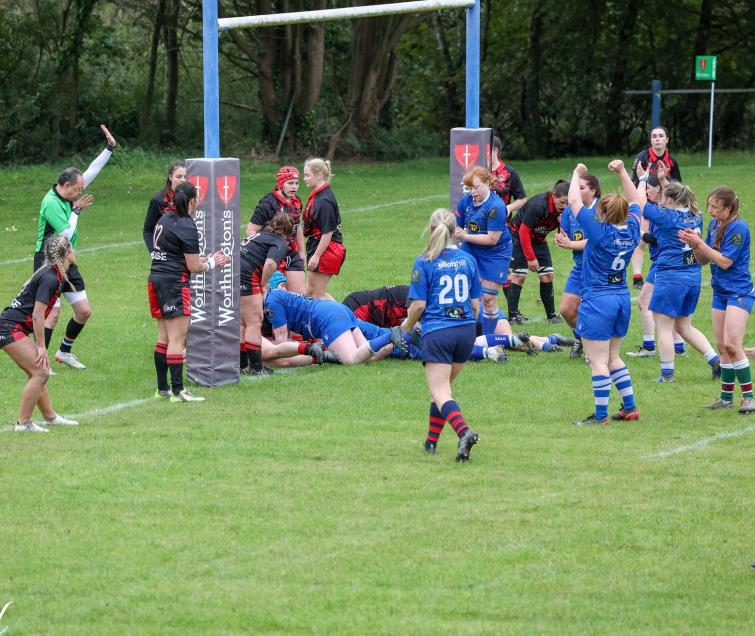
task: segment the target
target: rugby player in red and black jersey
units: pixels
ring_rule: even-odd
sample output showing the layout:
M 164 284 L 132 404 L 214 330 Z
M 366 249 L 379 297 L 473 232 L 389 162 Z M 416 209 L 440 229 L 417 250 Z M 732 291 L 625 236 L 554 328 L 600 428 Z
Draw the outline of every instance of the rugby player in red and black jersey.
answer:
M 343 304 L 350 308 L 358 319 L 386 328 L 399 326 L 407 315 L 407 301 L 409 285 L 393 285 L 370 290 L 356 291 L 351 293 L 343 300 Z
M 55 413 L 45 386 L 50 374 L 45 337 L 45 319 L 49 315 L 60 295 L 64 285 L 70 283 L 67 273 L 76 258 L 69 238 L 56 236 L 47 239 L 41 248 L 44 257 L 41 265 L 24 285 L 14 300 L 0 314 L 0 346 L 29 377 L 23 389 L 19 416 L 14 429 L 19 432 L 48 432 L 48 428 L 32 423 L 33 408 L 37 406 L 48 425 L 78 425 L 75 421 L 67 419 Z M 26 337 L 33 333 L 35 342 Z
M 299 171 L 293 166 L 283 166 L 278 171 L 276 177 L 276 185 L 273 191 L 265 195 L 258 203 L 247 226 L 246 236 L 248 238 L 260 231 L 270 222 L 276 214 L 283 212 L 289 215 L 292 221 L 292 228 L 290 236 L 286 237 L 288 241 L 288 251 L 279 268 L 286 276 L 286 287 L 289 291 L 304 294 L 306 290 L 305 275 L 305 240 L 301 223 L 302 209 L 302 203 L 297 194 L 300 180 Z
M 341 220 L 338 204 L 329 185 L 331 174 L 331 162 L 318 158 L 311 158 L 305 162 L 303 174 L 305 182 L 311 190 L 303 216 L 303 232 L 307 239 L 306 249 L 308 274 L 307 281 L 307 295 L 318 299 L 335 300 L 326 290 L 330 278 L 339 273 L 346 255 L 341 233 Z
M 153 234 L 151 257 L 152 261 L 148 284 L 148 290 L 151 315 L 157 320 L 158 340 L 154 355 L 158 386 L 155 397 L 170 398 L 170 402 L 204 401 L 204 398 L 194 396 L 184 389 L 183 382 L 184 353 L 191 311 L 190 272 L 201 272 L 225 265 L 231 259 L 221 251 L 207 257 L 200 256 L 198 233 L 193 217 L 196 210 L 197 196 L 194 186 L 187 181 L 177 185 L 174 195 L 175 211 L 162 216 L 156 224 Z M 168 371 L 171 382 L 168 386 Z
M 261 350 L 262 344 L 263 298 L 270 278 L 285 260 L 290 247 L 289 241 L 293 227 L 293 220 L 290 214 L 279 212 L 274 216 L 265 229 L 242 241 L 240 248 L 240 312 L 244 327 L 242 347 L 242 369 L 254 375 L 266 375 L 270 372 L 263 367 Z M 305 344 L 299 353 L 313 356 L 322 361 L 322 351 L 319 345 Z M 244 361 L 244 350 L 247 355 Z
M 669 136 L 666 127 L 659 126 L 651 130 L 650 137 L 651 146 L 636 154 L 630 175 L 635 186 L 639 184 L 638 171 L 649 175 L 656 175 L 661 181 L 667 179 L 681 182 L 682 178 L 677 160 L 668 150 Z M 633 253 L 631 260 L 632 272 L 632 283 L 634 288 L 641 289 L 644 282 L 642 271 L 644 256 L 647 244 L 642 240 Z
M 494 179 L 490 189 L 499 195 L 506 205 L 509 217 L 517 210 L 523 206 L 527 199 L 523 185 L 517 171 L 511 166 L 505 163 L 500 157 L 502 146 L 502 142 L 498 137 L 494 137 L 491 152 L 491 173 Z
M 143 238 L 150 254 L 153 247 L 153 235 L 154 229 L 158 221 L 166 213 L 175 211 L 174 197 L 174 193 L 179 184 L 186 181 L 187 175 L 185 160 L 176 160 L 170 164 L 164 188 L 153 196 L 149 204 L 143 227 Z
M 546 321 L 554 325 L 564 320 L 555 311 L 555 302 L 553 288 L 553 263 L 547 240 L 547 234 L 558 228 L 560 215 L 567 204 L 569 183 L 560 179 L 551 191 L 537 195 L 527 201 L 517 214 L 510 219 L 508 225 L 513 241 L 513 255 L 511 265 L 512 272 L 507 295 L 510 323 L 521 324 L 528 319 L 519 312 L 519 301 L 522 288 L 529 270 L 537 273 L 540 281 L 540 296 L 546 312 Z

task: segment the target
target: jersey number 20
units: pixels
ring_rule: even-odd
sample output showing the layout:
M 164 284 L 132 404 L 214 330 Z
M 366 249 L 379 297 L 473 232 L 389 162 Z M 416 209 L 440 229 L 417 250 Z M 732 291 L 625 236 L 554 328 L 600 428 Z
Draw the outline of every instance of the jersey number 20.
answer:
M 466 274 L 457 274 L 452 277 L 448 275 L 441 276 L 440 281 L 442 288 L 439 294 L 439 304 L 463 303 L 469 298 L 469 286 L 468 279 Z

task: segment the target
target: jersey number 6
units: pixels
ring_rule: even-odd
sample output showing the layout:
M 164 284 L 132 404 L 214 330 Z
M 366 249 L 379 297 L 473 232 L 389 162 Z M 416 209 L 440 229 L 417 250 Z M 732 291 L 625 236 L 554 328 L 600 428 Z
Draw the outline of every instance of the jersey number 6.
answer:
M 468 279 L 466 274 L 457 274 L 452 277 L 448 275 L 441 276 L 440 281 L 442 288 L 439 294 L 439 304 L 463 303 L 469 298 L 469 286 Z M 450 296 L 453 291 L 453 298 Z

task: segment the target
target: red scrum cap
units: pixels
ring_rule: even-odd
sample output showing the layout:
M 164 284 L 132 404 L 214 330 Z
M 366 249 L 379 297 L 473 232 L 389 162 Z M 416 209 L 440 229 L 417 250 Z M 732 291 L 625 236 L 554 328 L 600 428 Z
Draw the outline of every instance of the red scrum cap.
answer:
M 276 185 L 280 190 L 286 180 L 293 179 L 299 179 L 300 177 L 299 172 L 296 167 L 292 166 L 282 166 L 278 171 L 276 177 Z

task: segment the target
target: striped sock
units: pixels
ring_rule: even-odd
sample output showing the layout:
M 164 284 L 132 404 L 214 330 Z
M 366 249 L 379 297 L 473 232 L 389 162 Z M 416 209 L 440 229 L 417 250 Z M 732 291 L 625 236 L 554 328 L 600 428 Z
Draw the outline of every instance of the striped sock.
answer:
M 481 322 L 484 335 L 494 333 L 496 328 L 499 317 L 498 312 L 492 313 L 482 311 L 480 323 Z
M 184 358 L 183 354 L 166 354 L 166 360 L 170 374 L 171 382 L 171 389 L 173 394 L 177 395 L 184 389 L 183 380 L 183 372 Z
M 242 341 L 240 344 L 240 361 L 239 363 L 240 369 L 245 369 L 249 364 L 247 349 L 246 343 Z
M 649 335 L 645 334 L 643 337 L 643 341 L 642 345 L 644 349 L 651 351 L 655 350 L 655 337 L 653 333 Z
M 166 357 L 167 351 L 167 343 L 157 342 L 154 351 L 154 361 L 157 378 L 157 386 L 159 391 L 166 391 L 170 389 L 170 386 L 168 382 L 168 366 Z
M 662 376 L 669 376 L 674 375 L 675 369 L 675 365 L 674 360 L 669 361 L 665 361 L 661 360 L 660 364 Z
M 736 372 L 733 363 L 720 363 L 721 373 L 721 390 L 720 399 L 724 402 L 732 402 L 735 383 L 736 381 Z
M 431 402 L 428 421 L 428 432 L 426 441 L 435 445 L 438 441 L 445 424 L 445 420 L 440 412 L 434 402 Z
M 753 398 L 753 393 L 751 369 L 748 359 L 746 357 L 733 363 L 733 368 L 736 374 L 736 377 L 740 384 L 743 398 Z
M 686 346 L 685 342 L 683 338 L 679 337 L 679 338 L 674 340 L 674 345 L 675 353 L 677 354 L 686 353 Z
M 485 356 L 485 352 L 487 348 L 479 345 L 474 345 L 472 353 L 469 359 L 471 361 L 478 361 L 483 360 Z
M 455 400 L 449 400 L 442 405 L 441 412 L 443 417 L 452 427 L 459 438 L 468 427 L 464 419 L 459 406 Z
M 716 362 L 718 362 L 719 358 L 718 354 L 716 354 L 714 349 L 710 348 L 707 352 L 703 354 L 706 360 L 711 367 L 715 366 Z
M 630 411 L 636 408 L 636 404 L 634 398 L 632 381 L 628 369 L 625 367 L 611 371 L 611 379 L 619 393 L 622 399 L 622 409 L 625 411 Z
M 81 332 L 85 325 L 77 322 L 72 317 L 67 325 L 64 338 L 60 346 L 60 350 L 66 353 L 70 352 L 75 340 Z
M 611 378 L 607 376 L 596 375 L 592 377 L 595 408 L 594 413 L 596 419 L 601 420 L 606 419 L 608 414 L 608 404 L 611 386 Z

